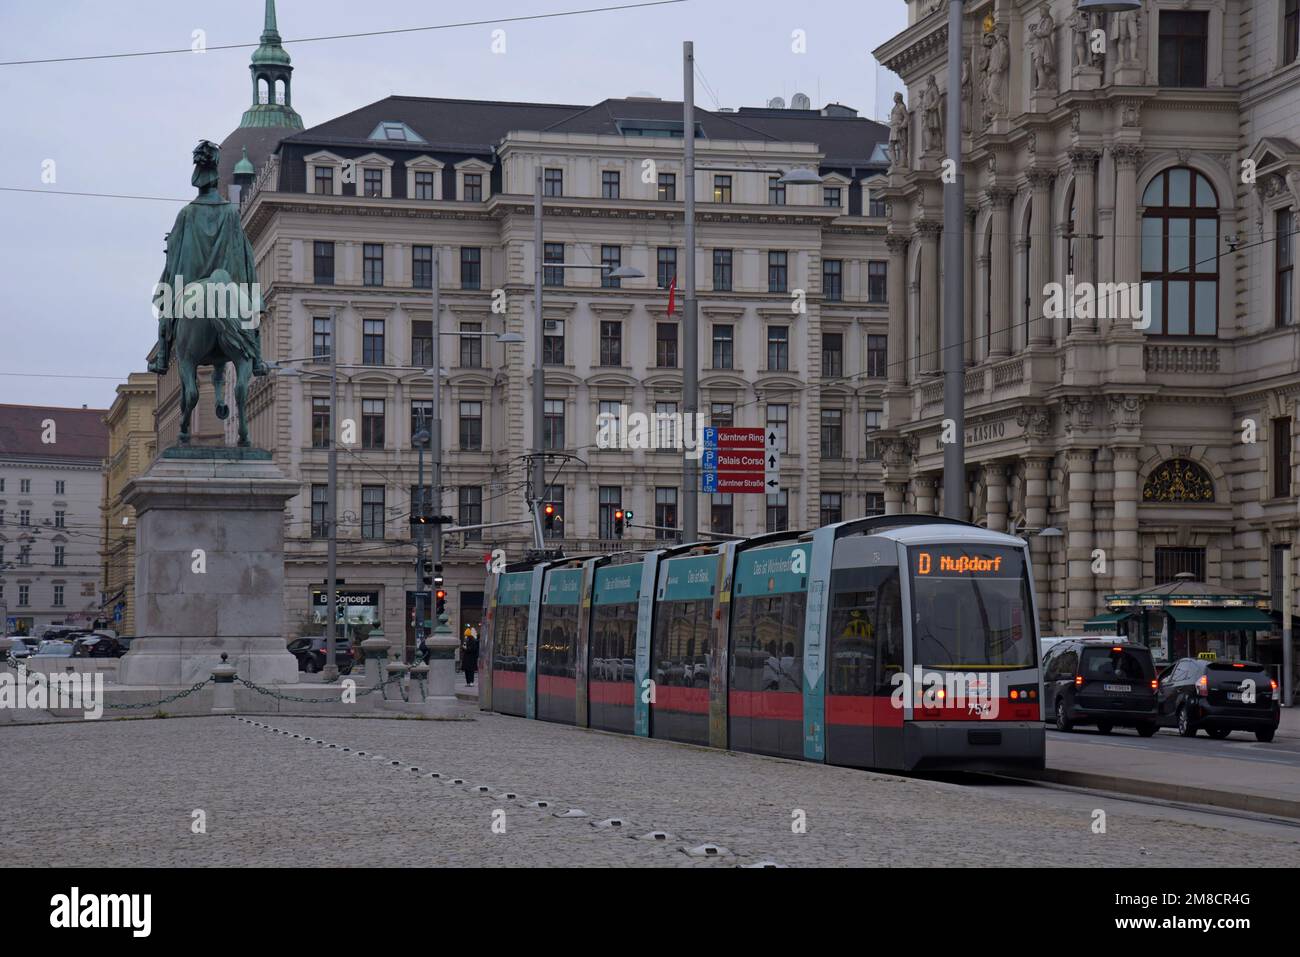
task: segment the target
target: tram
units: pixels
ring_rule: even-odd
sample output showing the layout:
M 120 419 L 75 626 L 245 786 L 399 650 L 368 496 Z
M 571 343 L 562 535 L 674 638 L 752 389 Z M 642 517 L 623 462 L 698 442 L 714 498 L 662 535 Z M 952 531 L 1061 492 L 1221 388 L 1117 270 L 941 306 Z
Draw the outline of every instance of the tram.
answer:
M 779 532 L 723 543 L 690 544 L 637 553 L 579 556 L 508 568 L 488 577 L 480 708 L 498 713 L 709 746 L 847 766 L 905 771 L 1044 767 L 1045 730 L 1041 718 L 1037 615 L 1028 546 L 1018 538 L 937 516 L 893 515 L 840 522 L 808 532 Z

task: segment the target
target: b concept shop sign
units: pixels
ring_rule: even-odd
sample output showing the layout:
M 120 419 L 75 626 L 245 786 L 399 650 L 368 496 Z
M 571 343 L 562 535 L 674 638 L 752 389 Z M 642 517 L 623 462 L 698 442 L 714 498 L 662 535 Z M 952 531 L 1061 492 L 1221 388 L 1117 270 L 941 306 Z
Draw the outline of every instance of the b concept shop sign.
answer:
M 336 594 L 336 603 L 339 616 L 349 622 L 372 624 L 379 620 L 379 591 L 339 590 Z M 328 599 L 328 593 L 322 590 L 312 589 L 312 604 L 314 621 L 319 624 L 324 623 L 326 619 Z

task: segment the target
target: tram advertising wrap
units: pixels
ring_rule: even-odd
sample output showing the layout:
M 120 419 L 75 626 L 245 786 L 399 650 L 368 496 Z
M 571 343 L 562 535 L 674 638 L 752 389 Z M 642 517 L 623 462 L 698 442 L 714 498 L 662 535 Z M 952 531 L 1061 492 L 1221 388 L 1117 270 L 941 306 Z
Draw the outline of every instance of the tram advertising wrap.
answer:
M 839 523 L 807 532 L 782 532 L 718 544 L 689 544 L 641 553 L 561 559 L 511 567 L 488 582 L 487 648 L 491 667 L 481 707 L 498 712 L 676 741 L 856 767 L 884 769 L 1042 767 L 1044 755 L 1032 574 L 1025 541 L 940 517 L 895 515 Z

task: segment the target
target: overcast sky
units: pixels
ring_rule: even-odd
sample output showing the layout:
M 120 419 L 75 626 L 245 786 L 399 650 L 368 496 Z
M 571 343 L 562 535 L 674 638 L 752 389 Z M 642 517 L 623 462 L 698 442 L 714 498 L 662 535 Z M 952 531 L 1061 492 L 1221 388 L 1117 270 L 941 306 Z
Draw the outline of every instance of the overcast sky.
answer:
M 771 97 L 806 92 L 816 107 L 837 100 L 878 119 L 885 115 L 898 79 L 875 63 L 870 51 L 906 26 L 903 0 L 687 0 L 681 4 L 509 24 L 305 43 L 292 39 L 616 5 L 626 0 L 486 0 L 476 5 L 410 0 L 277 0 L 279 31 L 294 62 L 293 102 L 308 128 L 391 94 L 463 98 L 586 103 L 638 93 L 681 99 L 681 41 L 694 40 L 697 64 L 719 103 L 697 82 L 697 104 L 703 108 L 761 106 Z M 149 296 L 163 266 L 163 240 L 181 203 L 31 194 L 0 190 L 0 403 L 107 407 L 130 371 L 141 371 L 156 334 Z M 251 98 L 250 48 L 170 55 L 0 67 L 0 187 L 192 198 L 190 152 L 200 137 L 220 142 L 238 123 Z M 0 0 L 0 61 L 190 48 L 193 30 L 205 30 L 207 44 L 256 43 L 262 26 L 264 0 L 144 0 L 22 3 Z M 506 54 L 491 53 L 492 30 L 506 30 Z M 806 34 L 806 53 L 791 52 L 795 29 Z M 42 183 L 42 167 L 53 159 L 56 183 Z

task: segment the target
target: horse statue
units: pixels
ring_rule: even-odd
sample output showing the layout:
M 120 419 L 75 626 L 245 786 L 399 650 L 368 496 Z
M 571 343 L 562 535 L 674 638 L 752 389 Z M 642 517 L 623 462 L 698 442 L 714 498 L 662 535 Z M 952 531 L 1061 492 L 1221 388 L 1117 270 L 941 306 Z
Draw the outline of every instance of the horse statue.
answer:
M 200 194 L 181 210 L 167 239 L 166 266 L 153 294 L 154 311 L 159 323 L 157 352 L 147 368 L 162 376 L 175 359 L 181 384 L 180 446 L 189 445 L 192 414 L 199 397 L 197 368 L 211 366 L 217 418 L 225 420 L 230 410 L 224 401 L 226 364 L 235 364 L 235 398 L 238 410 L 238 447 L 249 447 L 247 412 L 248 385 L 252 376 L 268 373 L 260 351 L 261 296 L 251 247 L 244 232 L 237 207 L 220 197 L 218 186 L 219 147 L 204 139 L 195 149 L 193 182 Z

